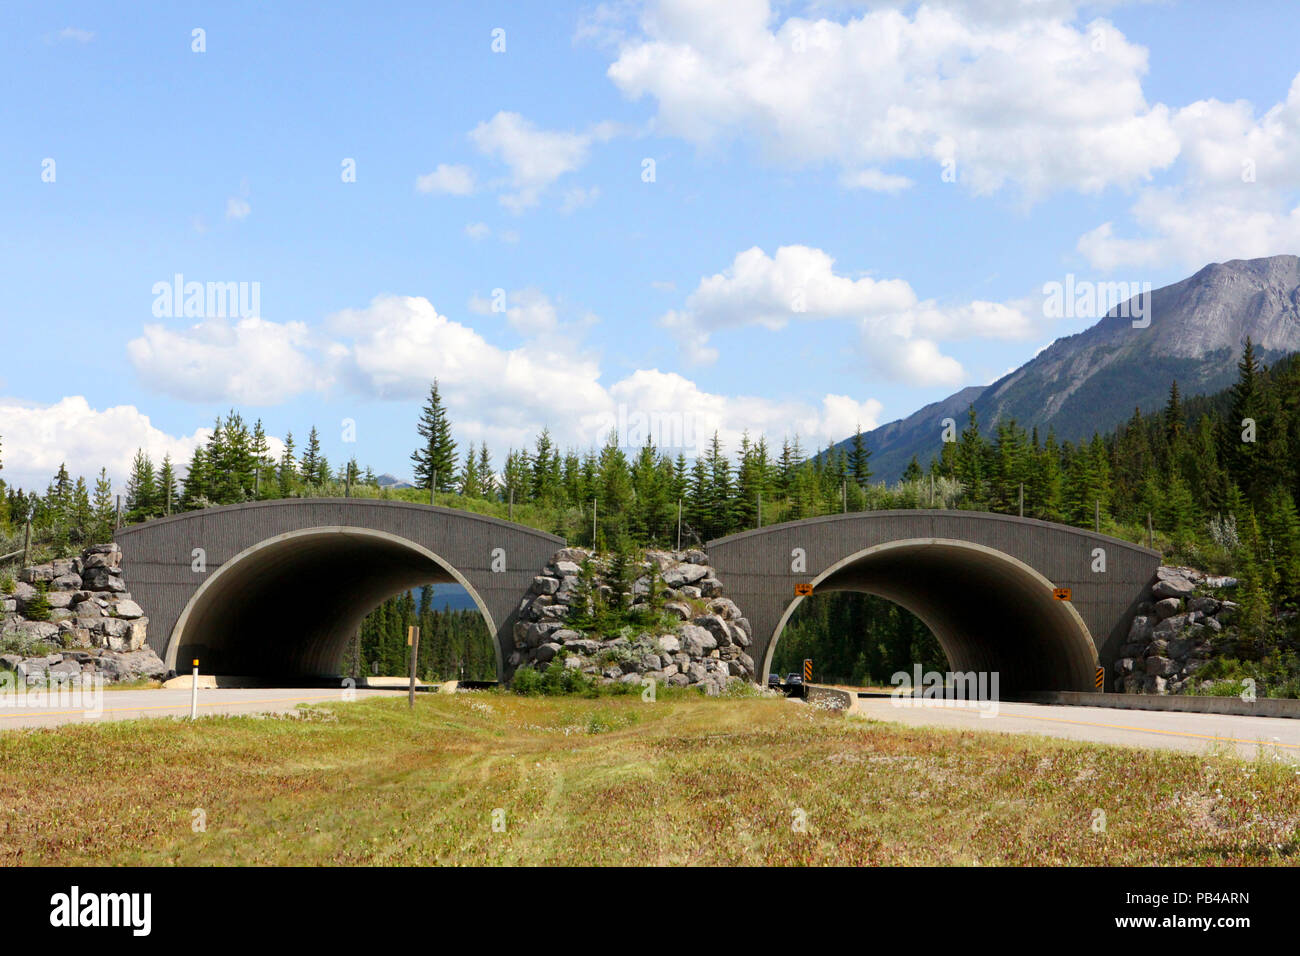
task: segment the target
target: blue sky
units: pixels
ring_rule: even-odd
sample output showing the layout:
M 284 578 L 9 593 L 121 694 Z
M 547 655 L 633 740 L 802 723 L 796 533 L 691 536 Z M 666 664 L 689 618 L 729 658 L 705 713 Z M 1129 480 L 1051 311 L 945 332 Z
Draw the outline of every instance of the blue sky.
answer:
M 1300 251 L 1300 63 L 1291 4 L 868 3 L 491 4 L 7 4 L 0 33 L 0 246 L 0 432 L 8 481 L 43 484 L 61 461 L 86 474 L 106 464 L 120 482 L 136 446 L 184 458 L 216 416 L 233 406 L 277 436 L 319 426 L 327 455 L 406 476 L 418 408 L 432 378 L 439 377 L 462 443 L 487 441 L 497 461 L 546 425 L 566 447 L 598 443 L 612 423 L 671 418 L 664 443 L 691 446 L 718 429 L 733 448 L 740 433 L 799 434 L 808 448 L 907 414 L 968 384 L 985 384 L 1096 317 L 1046 317 L 1042 285 L 1066 280 L 1171 283 L 1212 261 Z M 180 274 L 188 281 L 258 284 L 257 315 L 155 315 L 155 286 Z

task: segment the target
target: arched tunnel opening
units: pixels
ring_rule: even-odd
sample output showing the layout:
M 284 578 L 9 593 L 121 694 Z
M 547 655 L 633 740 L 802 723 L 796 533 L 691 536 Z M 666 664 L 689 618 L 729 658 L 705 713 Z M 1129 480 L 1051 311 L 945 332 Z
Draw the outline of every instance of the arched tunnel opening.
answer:
M 191 659 L 199 659 L 201 673 L 252 678 L 260 682 L 299 683 L 339 677 L 346 653 L 367 614 L 390 597 L 426 584 L 456 584 L 469 586 L 432 553 L 405 539 L 379 532 L 332 528 L 293 533 L 266 541 L 226 563 L 196 592 L 177 624 L 168 648 L 168 665 L 184 671 Z M 490 631 L 493 626 L 478 599 L 474 600 Z
M 1052 584 L 1022 563 L 999 551 L 966 542 L 920 540 L 896 542 L 871 548 L 838 563 L 814 582 L 815 593 L 857 592 L 879 596 L 911 612 L 931 631 L 953 672 L 997 673 L 1000 696 L 1010 697 L 1038 691 L 1092 690 L 1097 657 L 1087 626 L 1067 602 L 1054 599 Z M 769 669 L 786 626 L 797 610 L 795 602 L 781 620 L 768 651 Z

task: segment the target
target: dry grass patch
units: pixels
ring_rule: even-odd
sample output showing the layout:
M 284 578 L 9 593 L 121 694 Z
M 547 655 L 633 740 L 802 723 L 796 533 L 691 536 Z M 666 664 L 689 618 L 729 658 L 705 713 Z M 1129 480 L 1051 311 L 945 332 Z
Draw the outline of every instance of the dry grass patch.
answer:
M 208 717 L 195 722 L 164 719 L 0 733 L 0 864 L 1029 864 L 1294 863 L 1300 840 L 1300 777 L 1292 764 L 1092 745 L 1046 738 L 919 728 L 844 719 L 781 700 L 677 697 L 648 705 L 635 696 L 595 699 L 526 698 L 489 692 L 421 697 L 413 714 L 404 700 L 382 699 L 310 708 L 288 717 Z M 206 833 L 191 829 L 196 808 L 206 814 Z M 1103 833 L 1093 829 L 1097 809 L 1107 816 Z M 504 812 L 504 831 L 493 830 L 494 811 Z

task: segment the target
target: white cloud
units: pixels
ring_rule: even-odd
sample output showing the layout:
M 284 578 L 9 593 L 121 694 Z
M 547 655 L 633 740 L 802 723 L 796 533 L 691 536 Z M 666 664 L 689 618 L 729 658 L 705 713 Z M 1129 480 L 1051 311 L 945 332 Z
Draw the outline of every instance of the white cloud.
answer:
M 834 274 L 834 259 L 820 249 L 797 245 L 779 247 L 772 257 L 756 246 L 737 254 L 728 270 L 702 279 L 686 301 L 685 311 L 666 315 L 663 323 L 670 327 L 691 326 L 703 331 L 754 324 L 775 330 L 783 327 L 792 319 L 842 318 L 899 311 L 913 306 L 917 300 L 909 284 L 901 280 L 852 279 Z
M 1177 112 L 1173 123 L 1183 143 L 1185 179 L 1175 186 L 1142 189 L 1129 211 L 1137 234 L 1118 235 L 1113 221 L 1103 223 L 1080 236 L 1076 247 L 1094 267 L 1105 270 L 1175 264 L 1194 269 L 1212 261 L 1273 255 L 1300 250 L 1300 84 L 1297 74 L 1285 99 L 1257 117 L 1249 102 L 1198 101 Z
M 83 45 L 90 43 L 95 37 L 95 32 L 73 27 L 66 27 L 59 32 L 58 37 L 62 40 L 68 40 Z
M 491 230 L 487 224 L 480 222 L 466 224 L 465 231 L 466 235 L 477 241 L 490 236 Z
M 155 427 L 147 416 L 129 404 L 96 411 L 83 396 L 69 396 L 50 406 L 0 399 L 0 419 L 3 423 L 4 470 L 0 474 L 8 484 L 42 493 L 62 462 L 73 477 L 85 476 L 89 483 L 101 468 L 107 468 L 116 488 L 123 488 L 136 450 L 142 447 L 157 465 L 167 453 L 182 470 L 197 444 L 205 443 L 211 429 L 199 428 L 190 436 L 172 436 Z
M 912 338 L 865 327 L 860 350 L 875 373 L 885 379 L 920 387 L 937 386 L 960 386 L 966 382 L 966 374 L 960 362 L 942 353 L 938 345 L 928 338 Z
M 241 220 L 247 217 L 251 212 L 251 206 L 247 200 L 236 197 L 232 197 L 227 200 L 226 209 L 226 218 L 230 220 Z
M 797 400 L 782 401 L 760 396 L 730 396 L 703 391 L 697 383 L 676 373 L 644 368 L 631 374 L 609 387 L 609 408 L 594 421 L 585 444 L 599 444 L 612 427 L 620 430 L 620 442 L 635 446 L 643 443 L 647 431 L 660 447 L 686 447 L 688 456 L 706 449 L 715 431 L 730 454 L 734 454 L 746 430 L 753 441 L 764 435 L 778 449 L 782 437 L 798 432 L 804 445 L 839 441 L 853 432 L 860 422 L 864 430 L 876 427 L 883 406 L 875 398 L 859 402 L 847 396 L 826 394 L 819 405 Z
M 860 189 L 891 194 L 896 194 L 912 186 L 914 181 L 904 176 L 887 174 L 875 169 L 865 169 L 851 173 L 845 172 L 840 179 L 841 185 L 849 189 Z
M 834 272 L 834 259 L 822 250 L 803 246 L 786 246 L 769 256 L 756 246 L 737 255 L 728 270 L 702 279 L 680 310 L 670 310 L 660 318 L 660 324 L 673 332 L 687 362 L 707 364 L 717 360 L 719 351 L 708 343 L 710 334 L 721 329 L 755 325 L 778 331 L 791 321 L 842 319 L 858 322 L 862 330 L 861 345 L 870 365 L 887 378 L 923 385 L 960 383 L 963 373 L 959 362 L 942 354 L 934 341 L 974 338 L 1009 340 L 1025 339 L 1036 332 L 1030 313 L 1016 304 L 976 301 L 946 307 L 932 300 L 920 301 L 908 282 L 898 279 L 851 278 Z
M 168 395 L 190 401 L 229 401 L 254 405 L 274 404 L 306 391 L 324 388 L 328 383 L 308 352 L 312 338 L 305 324 L 297 322 L 279 324 L 252 317 L 232 323 L 224 319 L 208 319 L 185 328 L 156 324 L 145 325 L 141 336 L 127 343 L 127 355 L 140 377 L 152 387 Z
M 343 310 L 327 319 L 325 335 L 312 336 L 296 323 L 278 325 L 255 318 L 230 328 L 211 321 L 179 331 L 152 325 L 127 349 L 140 373 L 151 385 L 187 398 L 257 404 L 338 385 L 369 399 L 419 401 L 435 377 L 464 443 L 486 441 L 496 452 L 530 443 L 545 425 L 562 446 L 583 447 L 601 442 L 608 431 L 636 414 L 690 425 L 690 434 L 677 433 L 689 456 L 717 430 L 733 452 L 743 430 L 774 439 L 797 430 L 806 440 L 837 441 L 859 424 L 874 428 L 881 410 L 880 402 L 827 394 L 820 404 L 758 396 L 730 396 L 707 392 L 680 374 L 641 369 L 606 387 L 597 357 L 574 348 L 571 338 L 554 348 L 545 335 L 510 349 L 492 344 L 471 327 L 440 314 L 426 298 L 382 295 L 363 308 Z M 510 296 L 511 323 L 534 332 L 555 322 L 555 307 L 547 295 L 529 288 Z M 479 299 L 472 308 L 480 312 L 487 304 Z
M 593 186 L 589 188 L 577 187 L 566 190 L 560 208 L 561 213 L 567 214 L 581 208 L 588 207 L 595 203 L 600 194 L 599 186 Z
M 781 21 L 766 0 L 664 0 L 649 5 L 640 18 L 640 34 L 623 41 L 607 75 L 630 98 L 652 97 L 657 103 L 656 130 L 707 146 L 739 138 L 756 140 L 771 159 L 794 165 L 837 163 L 849 178 L 893 161 L 955 161 L 958 178 L 976 193 L 990 193 L 1016 183 L 1029 198 L 1064 188 L 1093 193 L 1113 184 L 1136 185 L 1175 161 L 1179 144 L 1166 106 L 1147 104 L 1140 82 L 1147 70 L 1147 53 L 1103 19 L 1076 27 L 1071 6 L 1063 3 L 1016 8 L 1004 3 L 919 7 L 911 17 L 897 9 L 876 9 L 840 22 L 791 16 Z M 869 173 L 859 183 L 869 187 L 874 177 Z M 901 189 L 896 180 L 875 180 Z
M 503 314 L 511 327 L 518 333 L 529 338 L 554 333 L 559 326 L 558 311 L 548 295 L 535 288 L 525 288 L 507 294 L 504 299 L 504 313 L 494 313 L 492 301 L 476 295 L 468 302 L 471 312 L 482 315 Z
M 489 120 L 481 123 L 470 132 L 469 139 L 482 153 L 503 163 L 509 169 L 509 184 L 513 191 L 500 193 L 499 200 L 511 212 L 519 213 L 537 204 L 541 193 L 564 174 L 574 171 L 586 163 L 592 143 L 608 140 L 615 131 L 610 124 L 600 124 L 585 133 L 555 131 L 541 129 L 517 113 L 500 111 Z
M 467 196 L 473 194 L 476 188 L 474 173 L 468 166 L 460 165 L 439 164 L 432 172 L 417 177 L 416 184 L 417 190 L 423 193 L 440 193 L 458 196 Z

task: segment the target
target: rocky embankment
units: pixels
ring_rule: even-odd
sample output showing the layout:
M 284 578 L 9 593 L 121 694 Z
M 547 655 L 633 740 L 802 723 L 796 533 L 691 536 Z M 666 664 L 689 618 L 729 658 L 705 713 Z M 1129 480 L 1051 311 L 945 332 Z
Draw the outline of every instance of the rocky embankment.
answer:
M 1143 604 L 1131 625 L 1128 639 L 1114 665 L 1116 690 L 1126 693 L 1167 694 L 1206 689 L 1210 682 L 1196 680 L 1196 673 L 1215 655 L 1216 649 L 1231 641 L 1236 604 L 1223 595 L 1237 584 L 1236 579 L 1211 577 L 1191 568 L 1161 566 L 1158 570 L 1152 601 Z
M 128 591 L 122 572 L 120 548 L 114 543 L 88 547 L 78 558 L 60 559 L 20 570 L 17 581 L 7 580 L 0 590 L 0 667 L 17 672 L 29 685 L 99 675 L 106 683 L 164 676 L 166 667 L 146 643 L 148 619 Z
M 523 601 L 514 627 L 515 651 L 508 660 L 511 670 L 521 667 L 545 668 L 558 658 L 566 668 L 576 668 L 597 681 L 638 683 L 647 678 L 673 686 L 696 688 L 708 694 L 719 694 L 731 683 L 754 680 L 755 665 L 747 650 L 751 643 L 751 626 L 735 603 L 724 596 L 722 587 L 702 551 L 669 552 L 649 551 L 625 573 L 632 583 L 623 594 L 613 581 L 614 558 L 566 547 L 554 555 Z M 653 623 L 623 625 L 613 634 L 582 624 L 598 600 L 614 606 L 614 615 Z M 584 583 L 583 563 L 591 563 Z

